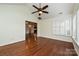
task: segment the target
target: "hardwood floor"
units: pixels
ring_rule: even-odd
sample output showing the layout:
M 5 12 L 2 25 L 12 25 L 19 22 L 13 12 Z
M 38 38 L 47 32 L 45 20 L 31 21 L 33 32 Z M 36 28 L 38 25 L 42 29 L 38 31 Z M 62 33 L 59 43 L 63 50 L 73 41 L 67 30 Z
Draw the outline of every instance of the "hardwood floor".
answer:
M 72 43 L 68 42 L 60 41 L 52 39 L 39 37 L 39 39 L 38 37 L 36 41 L 32 40 L 33 39 L 26 41 L 28 42 L 24 41 L 23 41 L 12 44 L 4 46 L 1 46 L 0 49 L 0 56 L 77 56 L 76 52 L 75 51 Z

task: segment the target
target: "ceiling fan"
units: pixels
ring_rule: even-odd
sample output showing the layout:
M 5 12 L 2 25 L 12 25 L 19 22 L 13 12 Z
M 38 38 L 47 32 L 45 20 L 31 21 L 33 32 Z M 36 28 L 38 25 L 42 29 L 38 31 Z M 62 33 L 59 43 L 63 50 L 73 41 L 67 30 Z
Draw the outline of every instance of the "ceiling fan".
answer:
M 41 3 L 39 3 L 39 7 L 38 7 L 34 5 L 32 6 L 38 10 L 31 13 L 33 14 L 35 13 L 39 13 L 38 14 L 40 17 L 43 12 L 44 13 L 48 14 L 48 11 L 45 11 L 45 9 L 48 8 L 48 5 L 46 5 L 42 7 L 41 8 Z M 38 18 L 40 19 L 42 18 Z

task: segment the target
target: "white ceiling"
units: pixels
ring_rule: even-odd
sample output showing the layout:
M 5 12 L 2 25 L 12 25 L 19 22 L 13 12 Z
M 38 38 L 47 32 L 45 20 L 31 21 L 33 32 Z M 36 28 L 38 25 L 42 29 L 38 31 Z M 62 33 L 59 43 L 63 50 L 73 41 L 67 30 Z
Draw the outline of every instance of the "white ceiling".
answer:
M 48 14 L 43 13 L 42 16 L 43 19 L 46 19 L 54 17 L 61 14 L 58 13 L 62 12 L 64 14 L 72 14 L 73 10 L 75 4 L 73 3 L 42 3 L 42 6 L 48 5 L 49 7 L 46 9 L 44 9 L 50 13 Z M 31 6 L 34 5 L 39 6 L 39 4 L 37 3 L 27 3 L 29 4 L 25 4 L 29 7 L 30 11 L 28 12 L 32 12 L 37 10 L 33 7 Z M 38 13 L 34 14 L 31 15 L 36 15 L 34 16 L 38 17 Z

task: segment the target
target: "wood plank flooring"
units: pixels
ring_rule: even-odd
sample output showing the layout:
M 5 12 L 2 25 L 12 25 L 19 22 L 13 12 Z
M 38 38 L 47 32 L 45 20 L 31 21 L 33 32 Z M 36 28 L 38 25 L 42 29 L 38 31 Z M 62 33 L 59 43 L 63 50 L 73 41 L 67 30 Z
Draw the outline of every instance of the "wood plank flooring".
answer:
M 46 38 L 40 37 L 38 37 L 37 40 L 33 41 L 34 40 L 28 40 L 28 42 L 24 41 L 19 42 L 12 44 L 4 46 L 1 46 L 0 49 L 0 56 L 77 56 L 76 52 L 75 51 L 72 43 L 68 42 L 61 41 L 53 39 Z

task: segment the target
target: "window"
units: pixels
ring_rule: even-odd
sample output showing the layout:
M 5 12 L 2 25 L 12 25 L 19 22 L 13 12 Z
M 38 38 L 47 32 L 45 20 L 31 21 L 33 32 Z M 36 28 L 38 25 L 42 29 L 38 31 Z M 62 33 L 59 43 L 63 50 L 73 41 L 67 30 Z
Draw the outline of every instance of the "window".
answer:
M 76 27 L 77 31 L 76 30 L 77 33 L 77 40 L 79 43 L 79 11 L 78 9 L 77 16 L 77 29 Z
M 53 34 L 56 35 L 69 36 L 71 36 L 70 29 L 71 31 L 71 19 L 67 19 L 63 21 L 53 21 Z
M 73 28 L 73 37 L 72 35 L 73 39 L 77 40 L 77 34 L 76 36 L 77 32 L 77 26 L 76 28 L 77 24 L 76 21 L 77 23 L 76 15 L 76 13 L 73 17 L 73 24 L 72 22 Z

